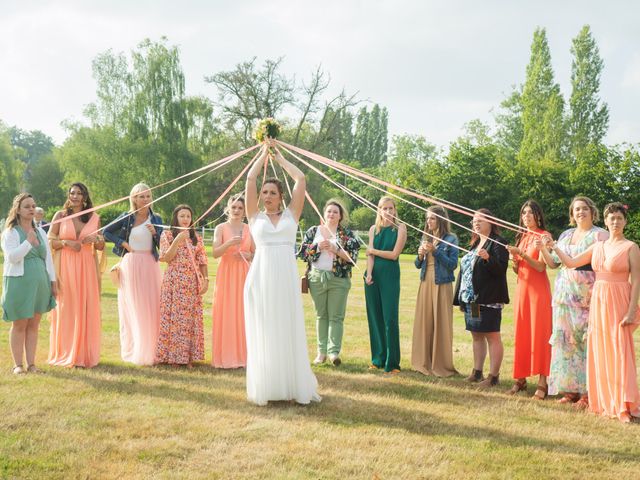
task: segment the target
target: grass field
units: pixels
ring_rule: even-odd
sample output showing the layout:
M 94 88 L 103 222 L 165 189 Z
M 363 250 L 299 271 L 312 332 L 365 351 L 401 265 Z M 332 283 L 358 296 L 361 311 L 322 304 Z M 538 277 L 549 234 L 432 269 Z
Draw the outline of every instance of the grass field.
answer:
M 640 478 L 640 427 L 577 412 L 550 399 L 539 403 L 529 399 L 533 389 L 514 398 L 507 396 L 513 355 L 512 309 L 506 308 L 503 324 L 505 351 L 501 386 L 490 392 L 480 392 L 465 382 L 462 375 L 449 379 L 430 378 L 409 370 L 413 315 L 419 275 L 409 256 L 402 256 L 401 326 L 402 374 L 392 378 L 367 371 L 369 360 L 368 333 L 361 276 L 356 271 L 349 301 L 341 367 L 314 366 L 324 401 L 304 407 L 282 402 L 259 408 L 245 401 L 244 370 L 222 371 L 209 366 L 211 355 L 211 291 L 206 294 L 205 321 L 207 362 L 190 371 L 179 368 L 131 366 L 120 361 L 116 293 L 105 274 L 102 300 L 103 326 L 101 365 L 91 370 L 45 367 L 49 322 L 42 321 L 37 359 L 44 372 L 40 375 L 13 376 L 8 341 L 9 324 L 0 325 L 0 478 L 182 478 L 191 480 L 200 478 L 367 479 L 428 478 Z M 466 375 L 471 369 L 471 342 L 458 311 L 455 316 L 454 357 L 457 369 Z M 313 309 L 308 294 L 304 298 L 310 357 L 315 354 Z M 514 276 L 510 274 L 510 294 L 515 292 Z M 212 285 L 216 262 L 210 266 Z

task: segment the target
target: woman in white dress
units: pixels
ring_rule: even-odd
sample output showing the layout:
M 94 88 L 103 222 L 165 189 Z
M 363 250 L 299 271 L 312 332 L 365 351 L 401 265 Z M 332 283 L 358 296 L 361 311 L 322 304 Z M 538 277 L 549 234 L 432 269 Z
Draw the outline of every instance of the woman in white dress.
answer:
M 281 182 L 274 178 L 266 179 L 258 195 L 256 182 L 267 158 L 268 152 L 265 146 L 259 159 L 248 172 L 246 186 L 246 211 L 251 231 L 256 247 L 255 255 L 246 279 L 244 292 L 245 323 L 247 347 L 247 366 L 246 375 L 248 400 L 258 405 L 266 405 L 268 401 L 293 400 L 302 405 L 321 400 L 317 392 L 317 381 L 310 367 L 305 329 L 299 276 L 295 256 L 295 241 L 298 221 L 304 205 L 306 183 L 304 174 L 277 152 L 274 159 L 295 181 L 289 206 L 283 210 L 283 191 Z M 258 207 L 259 199 L 265 209 L 261 212 Z

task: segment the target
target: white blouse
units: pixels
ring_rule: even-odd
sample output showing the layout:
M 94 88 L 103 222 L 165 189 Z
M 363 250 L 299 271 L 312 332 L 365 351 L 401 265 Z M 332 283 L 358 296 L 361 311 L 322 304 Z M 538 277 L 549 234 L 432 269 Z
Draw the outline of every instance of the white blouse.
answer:
M 312 266 L 318 270 L 329 271 L 333 270 L 333 262 L 336 256 L 333 252 L 327 251 L 322 251 L 318 259 L 314 262 L 312 262 Z M 317 228 L 315 237 L 314 239 L 314 243 L 320 243 L 325 239 L 321 232 L 321 228 Z M 333 246 L 337 246 L 337 242 L 335 238 L 330 238 L 329 241 Z

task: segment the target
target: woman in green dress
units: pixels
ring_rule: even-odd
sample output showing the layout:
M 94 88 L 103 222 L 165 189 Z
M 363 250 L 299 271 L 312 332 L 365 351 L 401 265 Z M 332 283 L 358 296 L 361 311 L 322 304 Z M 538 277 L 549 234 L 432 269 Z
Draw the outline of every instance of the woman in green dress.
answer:
M 372 358 L 370 369 L 384 369 L 385 373 L 396 374 L 400 372 L 399 320 L 400 269 L 398 259 L 404 247 L 407 237 L 406 226 L 398 221 L 395 202 L 391 197 L 383 196 L 378 203 L 378 210 L 375 224 L 369 229 L 369 245 L 367 249 L 367 270 L 365 276 L 365 292 L 367 315 L 369 327 Z
M 46 234 L 41 228 L 35 226 L 34 220 L 36 204 L 32 196 L 26 192 L 15 197 L 7 217 L 1 240 L 1 245 L 4 255 L 2 304 L 4 321 L 11 322 L 10 343 L 14 363 L 13 374 L 20 374 L 39 371 L 35 365 L 35 357 L 40 319 L 42 315 L 55 307 L 56 282 L 55 271 Z M 23 358 L 26 354 L 27 370 L 23 368 Z

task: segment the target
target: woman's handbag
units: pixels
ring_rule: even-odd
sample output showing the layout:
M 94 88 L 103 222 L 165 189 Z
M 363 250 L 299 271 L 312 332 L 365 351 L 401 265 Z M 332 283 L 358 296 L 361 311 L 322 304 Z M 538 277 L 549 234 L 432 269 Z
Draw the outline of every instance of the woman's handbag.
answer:
M 301 293 L 308 293 L 309 290 L 308 285 L 308 280 L 307 273 L 305 273 L 301 278 Z

